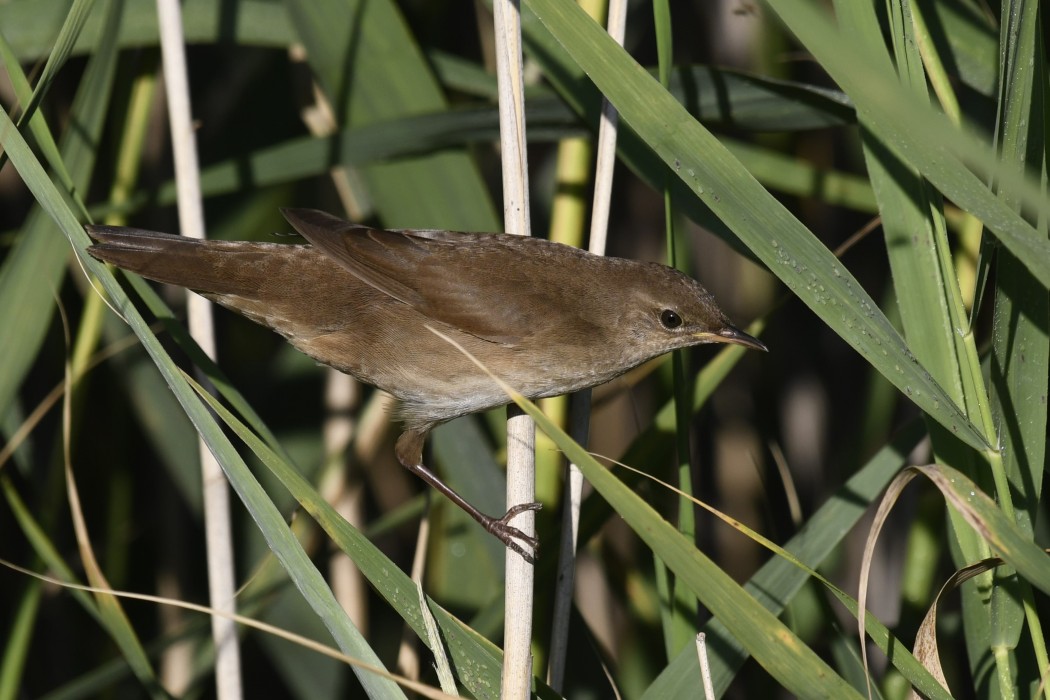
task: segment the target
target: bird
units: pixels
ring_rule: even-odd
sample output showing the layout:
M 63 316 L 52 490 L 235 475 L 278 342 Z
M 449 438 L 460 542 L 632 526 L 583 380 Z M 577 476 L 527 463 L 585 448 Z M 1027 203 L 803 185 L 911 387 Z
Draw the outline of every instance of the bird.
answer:
M 449 420 L 511 403 L 506 391 L 447 338 L 478 359 L 487 369 L 531 400 L 598 386 L 661 354 L 705 343 L 726 343 L 766 351 L 764 343 L 733 326 L 707 290 L 681 271 L 656 263 L 596 255 L 570 246 L 528 236 L 436 230 L 387 230 L 356 224 L 315 209 L 284 208 L 280 212 L 307 244 L 204 240 L 128 227 L 89 225 L 84 228 L 94 243 L 86 250 L 95 258 L 155 281 L 187 288 L 276 332 L 309 357 L 397 397 L 396 415 L 404 428 L 394 446 L 398 462 L 455 503 L 514 552 L 532 562 L 539 543 L 510 523 L 517 514 L 541 507 L 536 502 L 514 506 L 499 518 L 482 513 L 423 464 L 423 445 L 430 429 Z

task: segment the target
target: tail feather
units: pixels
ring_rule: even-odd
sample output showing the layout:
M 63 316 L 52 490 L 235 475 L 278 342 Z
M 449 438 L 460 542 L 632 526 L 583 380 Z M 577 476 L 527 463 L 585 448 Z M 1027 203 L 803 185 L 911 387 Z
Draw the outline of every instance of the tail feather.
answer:
M 132 228 L 105 226 L 87 226 L 87 233 L 95 243 L 87 251 L 95 258 L 159 282 L 181 286 L 206 294 L 258 297 L 261 291 L 260 281 L 274 282 L 281 274 L 281 258 L 275 249 L 288 253 L 289 247 L 282 244 L 206 241 L 175 235 Z

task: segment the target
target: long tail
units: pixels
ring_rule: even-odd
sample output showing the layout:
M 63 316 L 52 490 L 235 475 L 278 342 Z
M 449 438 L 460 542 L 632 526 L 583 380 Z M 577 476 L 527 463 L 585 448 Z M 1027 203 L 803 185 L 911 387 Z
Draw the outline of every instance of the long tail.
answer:
M 213 241 L 202 241 L 181 236 L 132 228 L 109 226 L 87 226 L 86 231 L 95 243 L 87 250 L 93 257 L 157 281 L 184 287 L 206 294 L 243 296 L 257 299 L 269 284 L 281 277 L 282 258 L 301 246 L 288 246 L 280 244 Z
M 324 363 L 352 372 L 354 353 L 338 343 L 347 327 L 371 328 L 372 324 L 355 321 L 360 315 L 383 300 L 381 293 L 364 284 L 311 245 L 221 241 L 202 241 L 174 235 L 121 227 L 89 226 L 86 231 L 96 243 L 87 249 L 92 256 L 159 282 L 185 287 L 278 332 L 307 354 Z

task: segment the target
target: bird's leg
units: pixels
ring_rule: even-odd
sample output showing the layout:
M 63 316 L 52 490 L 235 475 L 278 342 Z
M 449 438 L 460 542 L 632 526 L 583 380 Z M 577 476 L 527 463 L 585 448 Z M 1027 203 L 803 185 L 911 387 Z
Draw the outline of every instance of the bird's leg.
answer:
M 397 440 L 395 450 L 397 457 L 401 464 L 454 503 L 505 544 L 508 548 L 517 553 L 530 563 L 535 564 L 534 552 L 538 549 L 538 540 L 510 525 L 510 520 L 521 513 L 539 510 L 543 505 L 535 502 L 517 505 L 511 508 L 500 518 L 495 518 L 482 513 L 443 481 L 422 463 L 422 450 L 427 430 L 406 430 Z

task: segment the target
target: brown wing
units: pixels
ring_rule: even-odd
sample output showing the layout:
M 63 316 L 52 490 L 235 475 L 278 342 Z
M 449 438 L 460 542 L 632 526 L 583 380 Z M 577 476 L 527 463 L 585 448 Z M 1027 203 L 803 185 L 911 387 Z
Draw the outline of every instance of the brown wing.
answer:
M 442 231 L 387 231 L 356 225 L 315 210 L 285 209 L 281 212 L 303 237 L 363 281 L 431 318 L 491 342 L 513 345 L 548 323 L 551 305 L 562 294 L 535 280 L 536 268 L 557 264 L 558 252 L 543 242 L 540 248 L 533 247 L 540 242 L 508 241 L 506 236 Z M 517 255 L 525 245 L 533 255 Z

